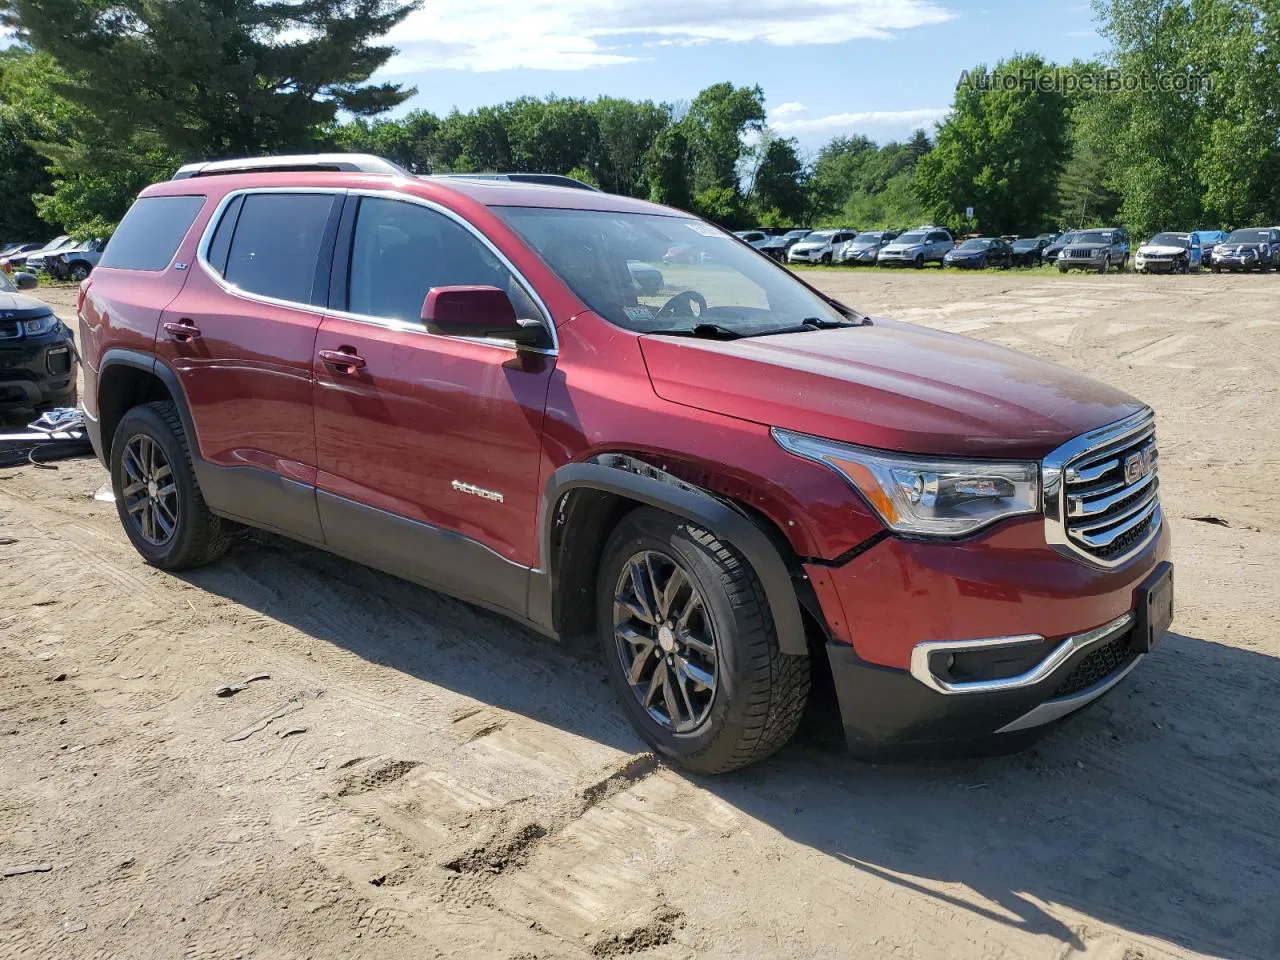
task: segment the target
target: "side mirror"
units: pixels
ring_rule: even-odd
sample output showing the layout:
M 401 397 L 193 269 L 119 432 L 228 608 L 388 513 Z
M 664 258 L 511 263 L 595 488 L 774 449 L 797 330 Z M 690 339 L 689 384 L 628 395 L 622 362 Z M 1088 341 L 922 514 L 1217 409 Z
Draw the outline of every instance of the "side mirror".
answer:
M 19 291 L 25 291 L 37 288 L 38 284 L 38 278 L 33 274 L 26 272 L 19 272 L 14 275 L 13 279 L 16 286 Z
M 421 319 L 430 332 L 448 336 L 496 338 L 510 340 L 522 345 L 537 346 L 544 342 L 545 332 L 541 324 L 532 322 L 522 323 L 516 316 L 515 309 L 506 293 L 497 287 L 484 285 L 458 285 L 431 288 L 423 304 Z

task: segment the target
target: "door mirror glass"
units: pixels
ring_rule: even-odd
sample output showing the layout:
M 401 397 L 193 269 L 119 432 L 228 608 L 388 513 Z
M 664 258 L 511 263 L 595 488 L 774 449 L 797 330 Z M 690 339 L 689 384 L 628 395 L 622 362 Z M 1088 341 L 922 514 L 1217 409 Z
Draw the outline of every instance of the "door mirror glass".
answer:
M 542 339 L 542 326 L 537 323 L 521 324 L 509 296 L 498 287 L 483 285 L 436 286 L 428 292 L 422 307 L 421 318 L 428 331 L 442 335 L 505 339 L 528 345 L 537 345 Z

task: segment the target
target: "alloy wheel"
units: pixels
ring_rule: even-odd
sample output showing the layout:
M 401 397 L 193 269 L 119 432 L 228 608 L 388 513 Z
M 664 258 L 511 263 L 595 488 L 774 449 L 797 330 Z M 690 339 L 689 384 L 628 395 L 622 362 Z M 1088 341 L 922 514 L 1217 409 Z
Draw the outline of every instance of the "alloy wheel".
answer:
M 654 721 L 675 733 L 688 733 L 702 724 L 709 714 L 716 690 L 718 659 L 714 634 L 705 601 L 685 569 L 668 555 L 654 551 L 636 552 L 623 566 L 614 591 L 614 633 L 617 653 L 632 693 Z
M 164 450 L 154 438 L 145 434 L 137 434 L 128 441 L 121 462 L 125 474 L 122 492 L 128 515 L 138 533 L 150 544 L 162 546 L 171 540 L 177 528 L 178 506 L 178 493 L 171 465 Z

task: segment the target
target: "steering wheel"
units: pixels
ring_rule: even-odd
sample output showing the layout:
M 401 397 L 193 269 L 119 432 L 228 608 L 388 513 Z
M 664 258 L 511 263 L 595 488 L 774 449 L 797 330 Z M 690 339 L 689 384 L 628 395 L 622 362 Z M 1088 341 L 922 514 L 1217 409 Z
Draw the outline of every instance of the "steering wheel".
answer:
M 707 309 L 707 304 L 705 298 L 695 290 L 683 290 L 672 297 L 658 310 L 657 317 L 661 319 L 669 319 L 678 316 L 700 317 Z M 695 303 L 698 307 L 698 313 L 694 314 L 691 308 Z

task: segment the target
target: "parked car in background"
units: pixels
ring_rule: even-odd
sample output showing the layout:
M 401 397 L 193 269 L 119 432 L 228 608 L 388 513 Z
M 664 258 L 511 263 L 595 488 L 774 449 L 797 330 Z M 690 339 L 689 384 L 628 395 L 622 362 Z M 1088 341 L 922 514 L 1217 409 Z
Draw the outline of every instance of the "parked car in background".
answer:
M 946 230 L 931 226 L 917 228 L 902 234 L 881 249 L 877 259 L 878 266 L 903 265 L 910 265 L 920 268 L 931 262 L 942 263 L 946 253 L 953 249 L 955 245 L 951 234 Z
M 845 242 L 835 253 L 834 262 L 849 264 L 875 264 L 881 249 L 898 237 L 898 232 L 891 230 L 873 230 L 860 233 L 852 239 Z
M 771 238 L 767 232 L 760 230 L 743 231 L 735 232 L 735 236 L 757 249 L 758 249 Z
M 1201 248 L 1203 265 L 1210 264 L 1213 249 L 1229 235 L 1223 230 L 1202 230 L 1193 232 L 1199 241 Z
M 31 272 L 36 272 L 44 270 L 46 261 L 49 256 L 58 251 L 68 249 L 77 244 L 76 240 L 68 235 L 63 235 L 35 251 L 9 258 L 11 263 Z
M 1185 273 L 1199 270 L 1202 263 L 1202 251 L 1198 235 L 1194 233 L 1165 232 L 1157 234 L 1138 248 L 1135 257 L 1135 268 L 1140 273 L 1158 272 Z
M 1267 272 L 1280 265 L 1280 228 L 1248 228 L 1235 230 L 1215 247 L 1210 268 L 1216 273 L 1226 270 L 1233 272 Z
M 1072 269 L 1089 269 L 1104 274 L 1114 267 L 1123 270 L 1127 264 L 1129 252 L 1128 234 L 1121 228 L 1103 228 L 1079 231 L 1061 251 L 1057 260 L 1059 271 L 1065 273 Z
M 555 639 L 592 638 L 624 714 L 658 755 L 703 774 L 733 770 L 770 756 L 797 731 L 814 683 L 831 687 L 849 742 L 860 751 L 900 751 L 928 742 L 1010 749 L 1112 690 L 1162 641 L 1174 610 L 1169 526 L 1162 519 L 1154 411 L 1127 394 L 1069 369 L 977 340 L 877 317 L 873 323 L 691 215 L 623 196 L 513 182 L 416 178 L 378 158 L 327 155 L 205 163 L 142 191 L 80 294 L 86 427 L 96 453 L 108 468 L 121 528 L 146 563 L 173 572 L 217 561 L 238 524 L 264 527 L 515 618 Z M 679 289 L 653 303 L 637 302 L 627 266 L 654 243 L 694 248 Z M 529 683 L 528 664 L 512 663 L 509 684 Z
M 1008 268 L 1012 261 L 1012 249 L 1009 243 L 1000 238 L 982 237 L 965 240 L 959 245 L 945 254 L 942 262 L 944 268 L 949 267 L 980 269 L 992 266 Z
M 6 258 L 13 255 L 17 255 L 30 252 L 41 248 L 46 244 L 43 242 L 21 241 L 10 241 L 0 245 L 0 258 Z
M 1053 240 L 1042 250 L 1041 255 L 1042 261 L 1051 263 L 1056 262 L 1062 249 L 1070 243 L 1080 231 L 1068 231 L 1063 233 Z
M 814 231 L 792 246 L 788 252 L 788 262 L 797 263 L 805 262 L 814 263 L 832 263 L 837 250 L 846 242 L 857 237 L 857 230 L 847 229 L 821 230 Z
M 30 408 L 39 411 L 52 408 L 76 406 L 77 400 L 76 373 L 76 355 L 72 333 L 55 315 L 47 304 L 24 293 L 37 287 L 37 277 L 28 273 L 19 273 L 12 277 L 0 270 L 0 410 Z
M 91 239 L 54 252 L 45 258 L 45 268 L 54 278 L 65 280 L 81 281 L 88 277 L 100 259 L 106 243 L 105 239 Z
M 1011 243 L 1011 266 L 1033 266 L 1041 264 L 1041 253 L 1052 241 L 1043 235 L 1035 238 L 1021 238 Z
M 791 247 L 811 233 L 809 229 L 793 229 L 779 235 L 772 236 L 758 247 L 760 251 L 780 262 L 784 260 Z

